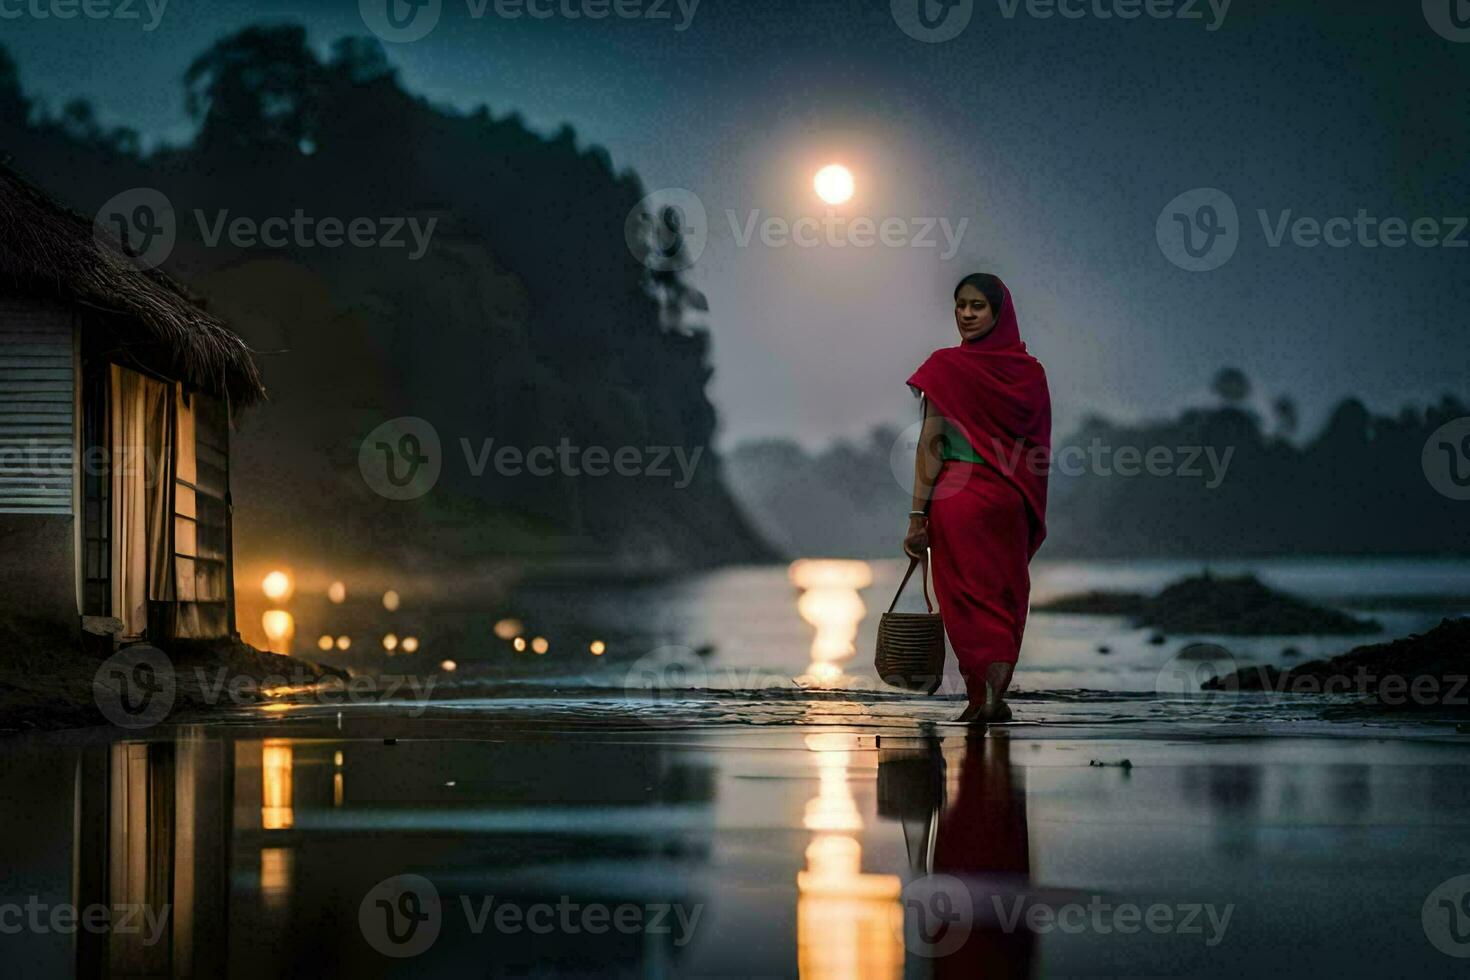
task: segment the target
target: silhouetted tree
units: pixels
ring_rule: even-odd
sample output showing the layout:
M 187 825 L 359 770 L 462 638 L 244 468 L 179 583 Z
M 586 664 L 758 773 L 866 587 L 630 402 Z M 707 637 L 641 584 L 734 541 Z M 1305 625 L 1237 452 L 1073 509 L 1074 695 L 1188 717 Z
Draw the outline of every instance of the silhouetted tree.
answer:
M 6 49 L 0 45 L 0 122 L 15 125 L 22 125 L 30 117 L 31 103 L 23 93 L 16 64 Z
M 72 99 L 63 106 L 59 121 L 62 128 L 73 139 L 90 142 L 97 140 L 101 134 L 92 105 L 86 99 Z
M 222 40 L 192 62 L 184 73 L 187 112 L 201 125 L 197 141 L 206 148 L 221 145 L 261 148 L 277 146 L 296 147 L 313 133 L 317 117 L 315 98 L 322 79 L 322 67 L 308 46 L 304 28 L 294 25 L 249 28 Z
M 360 85 L 384 79 L 396 78 L 396 72 L 390 65 L 380 42 L 376 38 L 344 37 L 335 41 L 332 46 L 329 67 L 351 84 Z
M 668 330 L 679 333 L 686 332 L 686 317 L 689 311 L 708 312 L 708 303 L 704 293 L 686 283 L 681 270 L 692 263 L 687 237 L 686 218 L 681 209 L 673 205 L 664 205 L 657 215 L 643 215 L 638 219 L 642 223 L 641 234 L 633 240 L 640 260 L 649 267 L 646 279 L 649 291 L 659 304 L 661 324 Z
M 1249 396 L 1251 388 L 1249 381 L 1244 373 L 1239 368 L 1227 367 L 1218 372 L 1212 382 L 1211 387 L 1212 392 L 1222 399 L 1228 405 L 1236 405 L 1243 401 Z
M 1284 438 L 1288 438 L 1294 435 L 1299 423 L 1299 419 L 1297 407 L 1294 401 L 1290 396 L 1283 395 L 1277 397 L 1273 402 L 1273 409 L 1277 423 L 1277 434 Z

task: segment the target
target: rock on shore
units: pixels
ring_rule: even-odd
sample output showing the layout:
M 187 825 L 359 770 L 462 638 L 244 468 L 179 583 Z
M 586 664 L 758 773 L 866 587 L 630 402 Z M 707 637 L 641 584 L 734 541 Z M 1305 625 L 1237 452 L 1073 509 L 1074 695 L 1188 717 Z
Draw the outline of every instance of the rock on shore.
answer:
M 1320 606 L 1266 586 L 1251 574 L 1223 578 L 1207 572 L 1173 582 L 1154 596 L 1133 592 L 1097 591 L 1067 596 L 1036 607 L 1036 611 L 1101 615 L 1123 615 L 1131 617 L 1138 628 L 1151 628 L 1165 634 L 1272 635 L 1358 635 L 1378 632 L 1382 625 L 1373 620 L 1361 619 L 1327 607 Z
M 1470 618 L 1446 619 L 1427 633 L 1412 635 L 1387 642 L 1360 646 L 1334 658 L 1312 661 L 1285 669 L 1267 665 L 1252 666 L 1203 683 L 1202 690 L 1271 691 L 1284 694 L 1360 694 L 1383 706 L 1398 709 L 1470 707 Z

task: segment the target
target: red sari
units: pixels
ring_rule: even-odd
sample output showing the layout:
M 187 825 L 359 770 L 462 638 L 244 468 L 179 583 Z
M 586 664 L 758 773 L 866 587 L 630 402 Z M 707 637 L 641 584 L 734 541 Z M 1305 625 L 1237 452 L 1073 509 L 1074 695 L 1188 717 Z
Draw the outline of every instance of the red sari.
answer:
M 934 586 L 949 639 L 972 700 L 983 699 L 985 671 L 993 663 L 1017 663 L 1029 602 L 1029 562 L 1046 536 L 1045 513 L 1050 450 L 1051 407 L 1045 372 L 1021 340 L 1012 296 L 1007 288 L 995 327 L 981 339 L 935 351 L 909 379 L 909 385 L 928 397 L 933 412 L 949 420 L 986 464 L 945 460 L 931 498 L 929 528 Z

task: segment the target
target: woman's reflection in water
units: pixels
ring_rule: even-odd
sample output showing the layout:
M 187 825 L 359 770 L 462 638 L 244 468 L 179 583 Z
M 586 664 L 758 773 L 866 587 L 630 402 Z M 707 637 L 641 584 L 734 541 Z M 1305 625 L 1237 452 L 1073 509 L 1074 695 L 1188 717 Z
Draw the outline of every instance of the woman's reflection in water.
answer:
M 951 877 L 964 882 L 972 900 L 969 934 L 958 948 L 932 960 L 934 977 L 1031 977 L 1034 967 L 1036 936 L 1025 927 L 1024 914 L 1031 873 L 1024 786 L 1020 769 L 1011 769 L 1007 736 L 977 737 L 966 739 L 957 786 L 951 795 L 942 743 L 930 736 L 922 750 L 897 750 L 880 756 L 879 791 L 881 815 L 903 819 L 915 873 Z

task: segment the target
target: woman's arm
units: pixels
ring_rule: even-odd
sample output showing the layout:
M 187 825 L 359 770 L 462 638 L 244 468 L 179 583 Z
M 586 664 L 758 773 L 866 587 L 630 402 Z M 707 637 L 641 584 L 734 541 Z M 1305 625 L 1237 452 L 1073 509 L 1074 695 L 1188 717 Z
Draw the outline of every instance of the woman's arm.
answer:
M 940 446 L 943 429 L 943 418 L 933 413 L 926 396 L 922 401 L 923 419 L 916 452 L 914 485 L 908 531 L 904 540 L 904 552 L 911 557 L 921 557 L 928 546 L 928 523 L 927 512 L 934 485 L 942 466 Z

